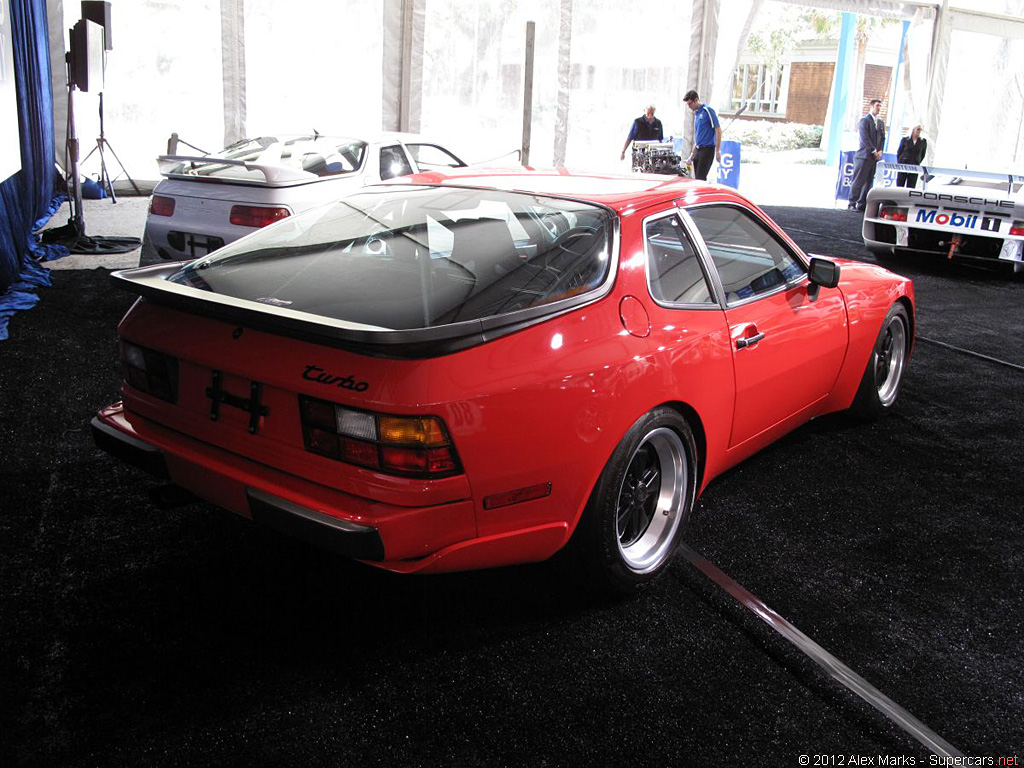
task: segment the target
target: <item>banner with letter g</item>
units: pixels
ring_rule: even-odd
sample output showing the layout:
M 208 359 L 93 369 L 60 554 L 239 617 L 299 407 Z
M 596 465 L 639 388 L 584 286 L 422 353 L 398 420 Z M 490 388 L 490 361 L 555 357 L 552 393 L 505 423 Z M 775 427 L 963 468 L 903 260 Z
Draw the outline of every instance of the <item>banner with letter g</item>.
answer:
M 717 168 L 717 183 L 738 189 L 739 184 L 741 153 L 741 143 L 737 141 L 727 140 L 721 142 L 721 154 L 722 158 Z

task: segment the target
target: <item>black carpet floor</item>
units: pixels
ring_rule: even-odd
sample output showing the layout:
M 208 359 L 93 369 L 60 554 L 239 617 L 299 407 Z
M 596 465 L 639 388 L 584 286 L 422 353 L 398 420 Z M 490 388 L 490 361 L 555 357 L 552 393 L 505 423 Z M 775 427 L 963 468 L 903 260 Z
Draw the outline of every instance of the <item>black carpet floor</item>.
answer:
M 113 289 L 104 270 L 57 271 L 38 308 L 15 317 L 0 357 L 0 766 L 297 765 L 527 765 L 800 765 L 799 756 L 862 756 L 914 757 L 916 765 L 932 765 L 927 750 L 835 681 L 682 559 L 641 598 L 607 603 L 581 593 L 548 564 L 431 578 L 399 578 L 324 554 L 201 504 L 163 512 L 147 503 L 147 479 L 93 448 L 86 422 L 115 395 L 120 376 L 115 351 L 116 325 L 132 298 Z M 715 481 L 699 503 L 686 540 L 744 586 L 968 756 L 1012 757 L 1024 751 L 1024 475 L 1020 472 L 1024 413 L 1024 284 L 972 269 L 915 258 L 886 265 L 915 278 L 919 310 L 918 341 L 896 413 L 867 427 L 836 415 L 814 421 Z M 808 251 L 870 260 L 860 241 L 858 216 L 844 211 L 777 208 L 770 212 Z

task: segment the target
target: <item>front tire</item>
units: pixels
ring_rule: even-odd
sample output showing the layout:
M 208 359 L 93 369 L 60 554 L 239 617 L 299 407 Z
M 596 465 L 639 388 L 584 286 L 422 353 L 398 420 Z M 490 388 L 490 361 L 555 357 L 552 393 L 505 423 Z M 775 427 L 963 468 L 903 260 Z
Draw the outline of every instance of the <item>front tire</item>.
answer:
M 890 410 L 896 402 L 909 353 L 911 338 L 909 316 L 902 303 L 896 303 L 889 310 L 873 347 L 858 391 L 849 412 L 856 417 L 866 420 L 878 418 Z
M 641 417 L 624 436 L 602 473 L 587 505 L 578 532 L 578 553 L 586 570 L 604 590 L 622 594 L 633 593 L 648 584 L 664 570 L 676 552 L 693 505 L 697 478 L 697 452 L 691 429 L 680 413 L 668 408 L 658 408 Z

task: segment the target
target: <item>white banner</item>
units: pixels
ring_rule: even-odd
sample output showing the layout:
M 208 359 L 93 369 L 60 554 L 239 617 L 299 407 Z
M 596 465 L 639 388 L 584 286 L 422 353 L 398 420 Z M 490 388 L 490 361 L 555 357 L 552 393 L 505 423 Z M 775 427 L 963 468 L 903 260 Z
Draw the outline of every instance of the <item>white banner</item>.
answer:
M 6 180 L 21 169 L 21 150 L 16 87 L 14 72 L 11 21 L 8 0 L 0 0 L 0 181 Z

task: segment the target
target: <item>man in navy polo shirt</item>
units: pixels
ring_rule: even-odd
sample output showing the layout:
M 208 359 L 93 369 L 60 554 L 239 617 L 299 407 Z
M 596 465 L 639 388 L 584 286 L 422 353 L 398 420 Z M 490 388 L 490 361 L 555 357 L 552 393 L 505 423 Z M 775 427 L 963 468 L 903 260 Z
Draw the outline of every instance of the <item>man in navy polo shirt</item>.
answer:
M 693 166 L 695 179 L 706 180 L 712 164 L 713 159 L 721 163 L 721 139 L 722 133 L 717 113 L 709 106 L 701 103 L 696 90 L 689 90 L 684 97 L 684 101 L 694 113 L 694 147 L 689 159 Z
M 620 160 L 624 160 L 626 150 L 632 141 L 663 140 L 663 129 L 661 121 L 654 117 L 655 108 L 653 104 L 647 106 L 644 114 L 634 120 L 620 155 Z

